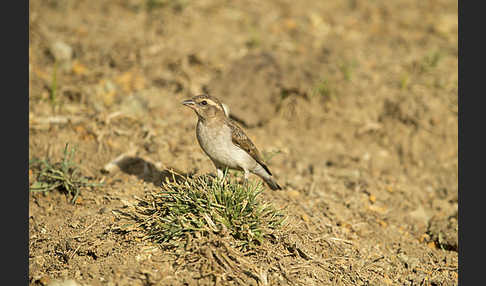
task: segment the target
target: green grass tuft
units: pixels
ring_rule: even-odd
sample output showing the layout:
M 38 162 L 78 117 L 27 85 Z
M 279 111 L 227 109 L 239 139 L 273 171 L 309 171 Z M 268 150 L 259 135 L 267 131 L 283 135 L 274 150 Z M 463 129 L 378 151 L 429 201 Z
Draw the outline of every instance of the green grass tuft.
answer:
M 223 185 L 208 175 L 193 178 L 185 178 L 181 180 L 166 180 L 160 193 L 153 193 L 144 200 L 140 200 L 135 217 L 141 227 L 148 233 L 147 238 L 159 243 L 169 246 L 177 246 L 187 234 L 204 233 L 210 232 L 217 233 L 229 233 L 237 242 L 237 246 L 243 250 L 253 248 L 264 240 L 265 235 L 271 233 L 282 225 L 286 219 L 285 215 L 270 204 L 260 200 L 259 196 L 263 190 L 263 184 L 251 182 L 247 184 L 229 183 L 227 177 Z
M 70 202 L 74 204 L 80 192 L 81 188 L 101 185 L 97 183 L 89 183 L 87 178 L 81 175 L 77 166 L 73 160 L 76 151 L 75 147 L 70 149 L 66 143 L 62 161 L 54 163 L 49 163 L 51 162 L 47 159 L 42 160 L 35 158 L 29 161 L 29 168 L 36 170 L 38 174 L 35 182 L 30 187 L 30 192 L 42 192 L 46 193 L 50 191 L 58 189 L 74 196 Z

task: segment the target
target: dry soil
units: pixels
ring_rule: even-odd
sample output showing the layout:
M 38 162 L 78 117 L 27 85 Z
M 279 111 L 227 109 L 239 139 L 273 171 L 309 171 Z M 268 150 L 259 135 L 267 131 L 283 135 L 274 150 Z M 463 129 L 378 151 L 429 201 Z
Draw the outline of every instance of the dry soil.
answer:
M 103 186 L 83 189 L 75 205 L 70 203 L 71 196 L 59 191 L 29 195 L 29 277 L 31 285 L 53 285 L 54 281 L 72 279 L 83 285 L 458 285 L 458 102 L 458 42 L 457 1 L 435 0 L 356 1 L 274 0 L 263 1 L 183 0 L 126 0 L 94 1 L 47 0 L 30 2 L 29 61 L 29 157 L 60 161 L 66 142 L 78 149 L 75 158 L 83 175 Z M 164 249 L 142 238 L 140 231 L 123 228 L 131 221 L 120 214 L 152 192 L 157 192 L 169 170 L 196 175 L 216 172 L 198 145 L 195 135 L 196 116 L 180 102 L 203 91 L 217 97 L 229 106 L 231 113 L 268 159 L 268 165 L 285 190 L 274 192 L 267 188 L 260 197 L 278 208 L 286 208 L 288 224 L 253 252 L 241 253 L 227 244 L 221 236 L 194 237 L 190 248 L 179 250 Z M 105 166 L 123 154 L 125 161 L 107 172 Z M 34 183 L 37 170 L 30 169 L 30 183 Z

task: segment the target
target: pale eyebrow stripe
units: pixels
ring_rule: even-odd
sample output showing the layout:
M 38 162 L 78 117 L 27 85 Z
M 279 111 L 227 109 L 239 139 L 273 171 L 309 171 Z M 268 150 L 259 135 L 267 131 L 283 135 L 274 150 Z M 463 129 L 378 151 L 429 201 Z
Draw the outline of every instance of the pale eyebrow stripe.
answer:
M 207 103 L 210 105 L 215 106 L 219 109 L 221 109 L 221 106 L 212 100 L 210 99 L 206 99 Z

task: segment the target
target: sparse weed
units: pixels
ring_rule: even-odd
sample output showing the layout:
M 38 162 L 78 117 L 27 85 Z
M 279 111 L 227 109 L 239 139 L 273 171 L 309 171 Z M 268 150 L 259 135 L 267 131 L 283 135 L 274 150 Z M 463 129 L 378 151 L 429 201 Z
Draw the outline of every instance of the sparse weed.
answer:
M 350 81 L 352 77 L 353 72 L 357 67 L 358 66 L 357 62 L 353 60 L 354 61 L 345 61 L 340 64 L 339 63 L 339 68 L 342 73 L 345 80 L 346 81 Z
M 442 53 L 441 55 L 440 51 L 435 51 L 426 56 L 424 59 L 426 66 L 430 67 L 431 68 L 435 68 L 438 64 L 442 57 Z
M 51 84 L 49 88 L 49 98 L 52 106 L 54 106 L 57 102 L 57 77 L 58 63 L 56 62 L 55 61 L 54 65 L 51 82 Z
M 261 46 L 262 42 L 261 35 L 258 29 L 254 27 L 251 27 L 249 33 L 250 34 L 248 38 L 245 43 L 245 45 L 249 48 L 256 48 L 260 46 Z
M 151 12 L 156 9 L 168 7 L 172 9 L 177 12 L 181 12 L 188 4 L 188 0 L 146 0 L 146 1 L 145 5 L 148 12 Z
M 62 161 L 54 163 L 50 163 L 48 159 L 41 160 L 35 158 L 29 161 L 29 167 L 36 169 L 39 171 L 35 182 L 30 187 L 30 192 L 42 192 L 46 193 L 53 190 L 57 189 L 64 191 L 73 196 L 71 203 L 74 204 L 80 192 L 81 188 L 101 185 L 97 183 L 89 183 L 87 178 L 81 175 L 77 166 L 73 161 L 76 150 L 75 148 L 68 149 L 68 144 L 66 144 Z
M 322 79 L 316 86 L 313 91 L 312 94 L 314 96 L 319 96 L 327 100 L 327 99 L 331 99 L 332 95 L 332 91 L 329 83 L 327 79 Z
M 430 71 L 438 65 L 443 56 L 441 52 L 439 51 L 433 51 L 435 52 L 431 52 L 422 58 L 422 59 L 418 64 L 418 71 L 421 73 L 425 73 Z
M 189 234 L 209 232 L 218 233 L 227 233 L 236 239 L 238 248 L 249 249 L 262 242 L 265 236 L 282 225 L 287 217 L 280 211 L 275 209 L 271 204 L 262 202 L 258 197 L 263 190 L 262 184 L 251 182 L 247 184 L 240 184 L 229 182 L 225 172 L 225 183 L 222 184 L 212 177 L 205 175 L 194 178 L 186 178 L 182 180 L 171 180 L 167 179 L 160 193 L 153 193 L 146 198 L 140 201 L 133 216 L 141 227 L 147 232 L 147 238 L 164 245 L 171 246 L 181 245 L 181 240 Z
M 429 79 L 423 76 L 432 71 L 436 68 L 443 57 L 443 54 L 439 50 L 430 52 L 421 58 L 419 59 L 413 60 L 407 69 L 400 77 L 398 84 L 401 90 L 405 90 L 410 87 L 411 83 L 416 84 L 423 84 L 435 88 L 443 88 L 444 82 L 440 78 L 436 79 Z
M 410 77 L 408 73 L 406 73 L 402 75 L 400 79 L 400 89 L 402 90 L 406 90 L 408 88 L 410 80 Z

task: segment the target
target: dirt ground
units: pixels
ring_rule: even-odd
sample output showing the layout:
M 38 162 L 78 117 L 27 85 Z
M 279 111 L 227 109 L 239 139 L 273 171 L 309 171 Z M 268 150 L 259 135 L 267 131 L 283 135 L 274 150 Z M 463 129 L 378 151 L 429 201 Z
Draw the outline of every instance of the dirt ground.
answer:
M 267 1 L 177 0 L 130 0 L 90 1 L 48 0 L 30 1 L 29 90 L 29 157 L 61 161 L 65 144 L 78 147 L 75 159 L 83 175 L 103 186 L 83 189 L 75 205 L 70 203 L 71 196 L 59 191 L 29 194 L 29 277 L 31 285 L 52 285 L 57 280 L 73 279 L 81 285 L 458 285 L 458 42 L 457 1 L 357 1 L 271 0 Z M 230 112 L 263 153 L 273 155 L 267 163 L 284 191 L 265 190 L 261 198 L 288 213 L 287 224 L 257 249 L 244 254 L 226 244 L 221 236 L 196 237 L 188 249 L 164 249 L 141 237 L 141 232 L 124 228 L 130 221 L 120 213 L 135 206 L 140 198 L 158 190 L 169 169 L 185 174 L 215 173 L 213 165 L 198 146 L 195 135 L 196 116 L 180 102 L 205 91 L 229 105 Z M 106 165 L 124 153 L 129 160 L 107 171 Z M 35 180 L 36 170 L 30 169 L 30 184 Z

